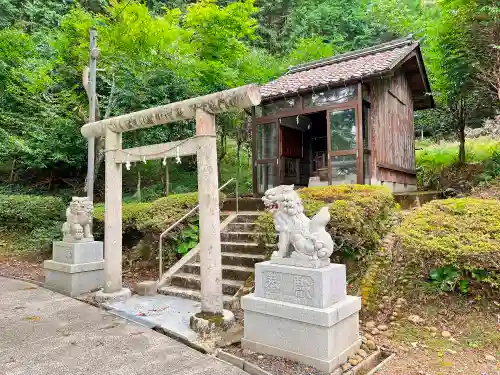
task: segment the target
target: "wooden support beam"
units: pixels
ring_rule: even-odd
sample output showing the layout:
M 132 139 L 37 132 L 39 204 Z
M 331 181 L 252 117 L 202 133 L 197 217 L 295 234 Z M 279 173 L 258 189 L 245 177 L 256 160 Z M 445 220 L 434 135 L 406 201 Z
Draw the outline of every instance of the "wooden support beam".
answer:
M 242 109 L 254 106 L 260 104 L 261 98 L 259 87 L 256 85 L 248 85 L 182 101 L 119 116 L 102 120 L 84 125 L 81 129 L 82 135 L 87 138 L 100 136 L 104 135 L 106 129 L 116 132 L 124 132 L 173 122 L 183 120 L 195 118 L 196 112 L 199 109 L 211 114 L 215 114 L 237 109 Z
M 172 158 L 178 156 L 183 157 L 181 156 L 195 155 L 197 152 L 197 145 L 198 143 L 196 138 L 192 138 L 186 140 L 176 141 L 160 144 L 151 145 L 119 150 L 113 152 L 114 154 L 114 161 L 117 163 L 121 163 L 142 161 L 144 156 L 144 160 L 154 160 L 166 158 Z M 177 156 L 177 147 L 179 147 L 179 153 Z
M 405 168 L 394 165 L 393 164 L 377 163 L 377 167 L 386 169 L 400 172 L 413 175 L 416 175 L 416 170 L 410 169 Z

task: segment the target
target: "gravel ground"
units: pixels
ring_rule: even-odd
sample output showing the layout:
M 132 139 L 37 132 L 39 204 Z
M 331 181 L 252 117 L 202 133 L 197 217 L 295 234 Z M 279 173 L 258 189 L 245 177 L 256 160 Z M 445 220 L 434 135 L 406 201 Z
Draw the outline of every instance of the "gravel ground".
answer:
M 0 258 L 0 276 L 18 278 L 40 282 L 44 282 L 44 274 L 43 265 L 41 261 L 29 260 L 25 260 L 13 258 Z
M 493 362 L 488 362 L 481 356 L 479 356 L 471 350 L 467 350 L 459 351 L 455 354 L 446 353 L 440 353 L 430 350 L 419 348 L 407 353 L 398 353 L 388 364 L 384 369 L 377 371 L 375 375 L 496 375 L 500 374 L 500 365 Z
M 25 259 L 18 257 L 9 257 L 5 256 L 0 258 L 0 276 L 30 280 L 44 283 L 44 276 L 43 261 L 40 259 Z M 137 282 L 147 280 L 158 280 L 158 271 L 155 269 L 147 269 L 131 268 L 123 270 L 123 286 L 133 289 Z
M 445 315 L 440 315 L 440 322 L 446 322 L 447 328 L 456 333 L 461 342 L 457 344 L 436 348 L 431 340 L 436 340 L 430 337 L 424 327 L 418 327 L 418 336 L 414 331 L 410 337 L 384 337 L 380 335 L 376 338 L 377 344 L 395 351 L 397 356 L 391 360 L 385 369 L 378 371 L 376 375 L 500 375 L 500 346 L 497 334 L 492 336 L 492 332 L 500 332 L 500 324 L 495 320 L 499 311 L 489 311 L 485 316 L 466 310 L 460 311 L 450 311 Z M 228 352 L 251 362 L 275 375 L 327 375 L 313 368 L 283 358 L 254 353 L 247 350 L 242 350 L 238 344 L 224 349 Z M 39 260 L 32 260 L 10 257 L 0 257 L 0 276 L 19 278 L 40 282 L 44 282 L 43 262 Z M 157 278 L 156 270 L 143 270 L 129 269 L 124 271 L 123 282 L 125 286 L 132 288 L 137 281 L 148 280 L 153 280 Z M 471 337 L 470 331 L 474 328 L 478 332 L 476 340 L 482 341 L 485 336 L 491 337 L 490 341 L 480 348 L 469 348 L 467 343 Z M 244 320 L 242 310 L 234 312 L 238 321 Z M 486 354 L 496 357 L 497 361 L 485 360 Z M 433 321 L 425 324 L 439 326 L 439 322 Z M 461 335 L 460 330 L 466 331 Z
M 255 353 L 245 349 L 241 349 L 240 344 L 225 348 L 224 351 L 244 359 L 258 366 L 274 375 L 329 375 L 311 367 L 280 357 Z

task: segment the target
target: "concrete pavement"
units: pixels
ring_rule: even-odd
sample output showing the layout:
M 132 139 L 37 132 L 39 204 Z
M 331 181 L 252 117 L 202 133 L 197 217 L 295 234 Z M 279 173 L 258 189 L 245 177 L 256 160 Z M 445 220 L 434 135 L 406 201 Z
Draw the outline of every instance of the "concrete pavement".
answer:
M 209 356 L 200 353 L 168 337 L 84 303 L 25 282 L 0 277 L 0 375 L 60 375 L 64 374 L 79 375 L 132 375 L 136 374 L 147 375 L 167 374 L 178 375 L 244 375 L 244 371 Z

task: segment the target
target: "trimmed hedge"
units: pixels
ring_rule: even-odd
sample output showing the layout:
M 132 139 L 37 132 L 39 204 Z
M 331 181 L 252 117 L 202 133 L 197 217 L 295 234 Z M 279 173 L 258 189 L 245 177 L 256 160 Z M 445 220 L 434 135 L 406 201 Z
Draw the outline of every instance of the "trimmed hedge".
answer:
M 4 236 L 5 241 L 3 249 L 6 252 L 42 252 L 49 251 L 51 246 L 52 241 L 61 235 L 61 226 L 65 219 L 65 213 L 66 205 L 62 198 L 49 196 L 23 195 L 0 195 L 0 231 L 7 232 L 8 235 Z
M 152 202 L 142 203 L 123 203 L 122 210 L 123 232 L 134 230 L 142 232 L 160 233 L 166 229 L 199 203 L 197 193 L 186 193 L 184 194 L 174 194 L 156 200 Z M 94 208 L 94 217 L 98 223 L 104 224 L 104 205 L 100 204 Z M 224 197 L 222 194 L 219 200 L 223 201 Z
M 160 234 L 198 204 L 198 198 L 197 193 L 187 193 L 183 194 L 174 194 L 146 203 L 122 203 L 122 217 L 123 247 L 130 250 L 126 255 L 134 261 L 141 261 L 150 262 L 156 259 Z M 164 258 L 166 267 L 175 262 L 178 256 L 175 250 L 176 238 L 181 231 L 187 227 L 190 222 L 188 218 L 177 226 L 165 240 Z M 94 236 L 101 241 L 104 236 L 104 204 L 94 206 Z M 220 193 L 220 202 L 224 200 L 224 195 Z M 192 216 L 196 218 L 198 213 L 194 212 Z
M 297 191 L 302 200 L 306 216 L 311 217 L 320 210 L 323 206 L 328 205 L 331 218 L 327 229 L 338 244 L 342 244 L 341 251 L 345 257 L 361 259 L 374 252 L 380 246 L 381 240 L 393 225 L 399 207 L 389 190 L 383 187 L 364 185 L 331 185 L 333 186 L 306 188 Z M 257 221 L 257 226 L 264 235 L 263 242 L 275 244 L 276 240 L 274 225 L 272 217 L 269 213 L 264 213 Z
M 440 290 L 468 292 L 466 288 L 460 288 L 460 282 L 464 279 L 462 286 L 471 285 L 478 293 L 485 289 L 496 294 L 500 285 L 500 201 L 472 198 L 458 198 L 454 199 L 432 201 L 413 211 L 408 215 L 394 233 L 389 244 L 375 258 L 362 283 L 362 295 L 366 306 L 376 301 L 381 294 L 404 294 L 416 296 L 418 290 L 430 290 L 432 286 L 445 286 Z
M 0 226 L 3 227 L 33 229 L 46 226 L 50 222 L 55 221 L 59 222 L 64 221 L 65 203 L 61 198 L 48 196 L 22 195 L 0 195 Z

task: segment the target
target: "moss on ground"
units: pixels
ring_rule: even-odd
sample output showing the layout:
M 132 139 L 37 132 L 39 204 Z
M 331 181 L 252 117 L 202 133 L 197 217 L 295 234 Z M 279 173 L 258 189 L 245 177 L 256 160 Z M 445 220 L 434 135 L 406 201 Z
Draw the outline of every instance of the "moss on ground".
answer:
M 224 316 L 221 314 L 209 314 L 201 312 L 195 314 L 195 317 L 201 319 L 208 321 L 208 322 L 213 324 L 216 326 L 222 326 L 224 323 Z

